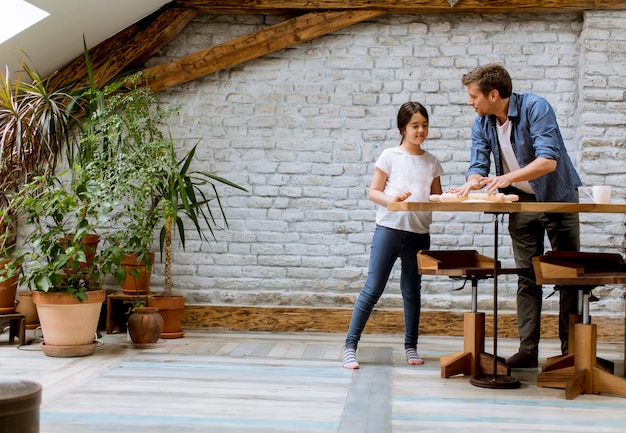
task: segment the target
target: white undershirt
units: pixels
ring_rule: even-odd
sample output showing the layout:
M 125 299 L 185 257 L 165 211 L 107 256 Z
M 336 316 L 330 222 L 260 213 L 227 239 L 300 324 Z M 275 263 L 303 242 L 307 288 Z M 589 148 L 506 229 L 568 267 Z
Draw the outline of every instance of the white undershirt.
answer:
M 507 121 L 501 125 L 497 125 L 498 138 L 502 155 L 503 167 L 503 172 L 506 173 L 517 170 L 521 168 L 514 153 L 510 139 L 511 135 L 511 128 L 512 126 L 510 121 L 507 117 Z M 524 181 L 520 182 L 515 182 L 510 185 L 529 194 L 534 194 L 534 191 L 528 181 Z

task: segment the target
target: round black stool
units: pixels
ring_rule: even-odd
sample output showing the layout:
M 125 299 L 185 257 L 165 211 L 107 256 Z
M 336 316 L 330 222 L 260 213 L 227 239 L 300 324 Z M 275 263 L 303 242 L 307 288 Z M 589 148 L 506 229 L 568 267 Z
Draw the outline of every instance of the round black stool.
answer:
M 39 414 L 42 386 L 38 383 L 20 379 L 0 378 L 0 433 L 39 433 Z

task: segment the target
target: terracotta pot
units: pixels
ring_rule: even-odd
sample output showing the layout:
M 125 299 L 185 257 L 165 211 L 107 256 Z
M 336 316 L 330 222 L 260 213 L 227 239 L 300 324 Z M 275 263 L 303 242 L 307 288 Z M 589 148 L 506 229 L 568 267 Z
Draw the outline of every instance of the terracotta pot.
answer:
M 8 279 L 0 282 L 0 314 L 6 314 L 14 312 L 16 308 L 16 296 L 18 285 L 19 275 L 16 275 Z M 0 273 L 4 273 L 4 267 L 10 261 L 6 260 L 0 260 Z
M 185 305 L 185 300 L 184 296 L 177 295 L 168 297 L 162 296 L 150 296 L 148 299 L 148 306 L 157 308 L 164 321 L 163 329 L 161 334 L 161 338 L 168 339 L 184 337 L 184 331 L 181 329 L 182 317 Z
M 122 261 L 122 265 L 126 271 L 126 279 L 122 284 L 122 291 L 124 294 L 137 295 L 144 295 L 149 291 L 149 287 L 152 270 L 152 266 L 148 266 L 142 262 L 138 262 L 136 254 L 126 254 L 126 257 Z M 132 275 L 131 272 L 134 269 L 140 273 L 138 278 Z M 149 253 L 151 265 L 154 262 L 154 253 Z
M 156 343 L 160 337 L 163 327 L 164 320 L 159 313 L 157 308 L 151 307 L 137 307 L 130 316 L 127 323 L 129 334 L 134 344 L 145 344 Z
M 81 302 L 71 294 L 55 292 L 33 292 L 33 300 L 36 306 L 42 329 L 44 341 L 41 346 L 43 351 L 49 356 L 64 357 L 83 356 L 92 354 L 97 346 L 94 342 L 102 304 L 106 298 L 105 289 L 87 292 L 88 297 L 86 301 Z M 59 351 L 60 347 L 69 347 L 67 351 Z M 46 349 L 51 349 L 48 353 Z
M 100 238 L 100 236 L 96 234 L 86 234 L 83 242 L 86 246 L 85 252 L 86 256 L 86 262 L 83 266 L 88 267 L 95 257 Z
M 80 263 L 80 267 L 85 269 L 89 268 L 90 264 L 94 260 L 99 242 L 101 237 L 97 234 L 86 234 L 81 242 L 85 245 L 85 252 L 86 260 L 84 263 Z M 62 243 L 65 238 L 62 238 L 61 241 Z
M 33 301 L 31 291 L 21 291 L 18 295 L 18 303 L 16 309 L 16 311 L 25 315 L 25 321 L 27 329 L 36 329 L 39 325 L 39 320 L 36 307 Z

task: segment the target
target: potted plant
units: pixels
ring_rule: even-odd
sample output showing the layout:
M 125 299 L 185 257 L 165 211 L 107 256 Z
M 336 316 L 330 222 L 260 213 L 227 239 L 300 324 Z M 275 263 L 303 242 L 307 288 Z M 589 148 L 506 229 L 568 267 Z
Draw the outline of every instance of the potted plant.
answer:
M 146 307 L 142 298 L 147 297 L 154 256 L 152 249 L 155 237 L 156 226 L 161 216 L 163 206 L 156 193 L 164 174 L 168 172 L 172 155 L 170 139 L 165 139 L 163 132 L 166 126 L 166 121 L 174 111 L 162 109 L 155 96 L 140 73 L 109 84 L 100 89 L 91 81 L 87 99 L 91 102 L 88 107 L 76 156 L 82 162 L 92 179 L 114 179 L 120 181 L 110 184 L 108 197 L 114 204 L 114 210 L 110 215 L 108 232 L 104 237 L 104 247 L 100 255 L 108 265 L 103 268 L 104 272 L 113 274 L 122 287 L 122 292 L 136 297 L 127 325 L 131 339 L 137 344 L 153 343 L 161 335 L 163 319 L 155 320 L 153 316 L 157 309 L 153 307 Z
M 148 283 L 139 284 L 140 277 L 149 275 L 154 258 L 151 248 L 156 230 L 160 227 L 160 242 L 161 260 L 165 260 L 165 287 L 162 295 L 149 297 L 148 305 L 158 308 L 165 321 L 162 337 L 175 338 L 183 335 L 180 324 L 185 303 L 184 296 L 172 295 L 172 242 L 175 224 L 184 249 L 185 245 L 185 221 L 191 222 L 202 240 L 208 240 L 206 229 L 212 236 L 214 228 L 218 227 L 218 218 L 210 205 L 215 202 L 225 225 L 228 224 L 214 183 L 220 183 L 243 190 L 245 189 L 215 174 L 191 170 L 196 149 L 195 145 L 181 160 L 177 158 L 173 139 L 163 133 L 167 128 L 167 121 L 176 111 L 162 109 L 155 95 L 150 89 L 141 73 L 124 79 L 124 90 L 117 82 L 97 91 L 92 83 L 91 100 L 100 101 L 89 120 L 85 122 L 80 143 L 83 152 L 94 154 L 94 150 L 107 149 L 108 154 L 115 155 L 114 161 L 102 160 L 105 166 L 99 172 L 112 165 L 117 168 L 112 177 L 125 180 L 115 187 L 113 199 L 123 204 L 123 212 L 114 214 L 112 221 L 117 228 L 104 241 L 108 244 L 103 255 L 110 255 L 117 268 L 114 272 L 117 282 L 132 281 L 124 293 L 140 295 L 149 291 Z M 127 268 L 126 259 L 138 267 Z M 89 164 L 96 169 L 97 164 Z
M 108 197 L 116 207 L 112 215 L 105 241 L 107 245 L 106 251 L 117 268 L 111 270 L 122 287 L 122 292 L 128 294 L 142 294 L 147 293 L 154 256 L 152 249 L 157 215 L 153 198 L 154 187 L 167 161 L 169 149 L 161 131 L 165 121 L 171 113 L 158 107 L 155 96 L 146 84 L 143 76 L 139 73 L 98 89 L 92 84 L 89 92 L 89 100 L 99 102 L 91 106 L 84 122 L 77 155 L 92 178 L 110 179 Z
M 135 146 L 134 136 L 142 145 L 141 130 L 136 118 L 128 115 L 134 104 L 145 105 L 145 98 L 123 87 L 120 81 L 98 90 L 92 86 L 80 96 L 86 108 L 81 126 L 80 139 L 73 147 L 69 147 L 67 157 L 69 169 L 54 176 L 40 176 L 28 185 L 20 204 L 30 231 L 24 242 L 31 249 L 27 254 L 27 264 L 23 281 L 37 293 L 33 296 L 44 331 L 44 343 L 48 351 L 58 352 L 58 346 L 70 346 L 69 342 L 49 339 L 45 329 L 51 321 L 42 312 L 44 299 L 53 298 L 55 303 L 61 303 L 61 297 L 85 309 L 93 298 L 97 306 L 92 309 L 95 314 L 90 325 L 81 326 L 85 331 L 81 337 L 86 340 L 91 336 L 91 341 L 82 341 L 83 349 L 73 349 L 68 356 L 79 356 L 95 349 L 93 342 L 101 304 L 107 294 L 100 287 L 101 276 L 112 272 L 119 281 L 126 272 L 121 265 L 126 253 L 131 252 L 148 255 L 145 239 L 154 237 L 147 227 L 141 230 L 121 229 L 117 226 L 123 218 L 128 219 L 128 208 L 138 213 L 148 203 L 144 196 L 150 192 L 145 179 L 150 178 L 140 167 L 139 158 L 150 159 L 155 155 L 146 154 L 146 146 Z M 86 243 L 91 236 L 103 240 L 102 248 Z M 74 332 L 66 327 L 60 334 L 67 338 Z M 60 324 L 72 326 L 72 322 L 65 317 Z
M 162 294 L 149 296 L 149 306 L 157 306 L 164 319 L 162 338 L 181 338 L 184 334 L 181 324 L 185 301 L 184 295 L 173 295 L 172 272 L 172 242 L 176 229 L 183 248 L 185 248 L 185 221 L 191 222 L 201 240 L 209 241 L 209 235 L 214 238 L 214 230 L 219 228 L 219 217 L 227 228 L 228 224 L 216 185 L 220 183 L 244 191 L 248 190 L 224 178 L 212 173 L 191 170 L 196 150 L 197 144 L 189 150 L 179 161 L 176 155 L 173 139 L 169 139 L 169 163 L 161 173 L 160 181 L 156 184 L 154 200 L 162 223 L 160 234 L 160 246 L 161 260 L 164 260 L 164 290 Z M 218 210 L 217 216 L 214 210 Z
M 95 180 L 86 178 L 80 166 L 53 176 L 39 176 L 26 186 L 20 204 L 29 231 L 25 239 L 24 267 L 22 280 L 33 292 L 33 301 L 36 305 L 44 336 L 43 351 L 50 356 L 82 356 L 92 354 L 98 344 L 94 342 L 101 307 L 107 294 L 100 286 L 100 278 L 103 270 L 110 266 L 97 251 L 96 246 L 90 245 L 85 241 L 88 234 L 96 232 L 111 210 L 110 204 L 102 201 L 101 185 Z
M 27 78 L 23 82 L 19 73 L 16 79 L 10 79 L 8 72 L 0 75 L 0 286 L 6 287 L 7 308 L 14 309 L 15 290 L 17 289 L 17 280 L 21 267 L 20 259 L 15 253 L 17 227 L 19 208 L 13 200 L 20 192 L 23 185 L 35 176 L 54 172 L 61 154 L 74 139 L 75 118 L 72 113 L 75 100 L 65 87 L 50 91 L 48 82 L 26 64 L 22 62 L 22 70 Z
M 13 253 L 15 238 L 12 228 L 12 217 L 10 209 L 0 209 L 0 314 L 5 314 L 14 312 L 16 308 L 16 297 L 18 286 L 18 282 L 21 270 L 21 265 L 19 260 L 14 257 Z
M 1 231 L 5 240 L 14 238 L 18 221 L 24 214 L 32 230 L 26 241 L 33 251 L 24 252 L 2 247 L 2 253 L 10 252 L 11 267 L 19 266 L 26 259 L 22 279 L 34 292 L 33 301 L 39 305 L 37 293 L 50 294 L 54 303 L 60 303 L 59 295 L 69 295 L 70 302 L 87 305 L 90 300 L 87 288 L 94 274 L 86 259 L 95 254 L 94 247 L 88 247 L 83 243 L 87 236 L 84 217 L 75 218 L 76 223 L 69 232 L 62 230 L 66 216 L 80 209 L 80 200 L 88 197 L 92 188 L 88 181 L 72 183 L 72 191 L 60 187 L 59 177 L 54 175 L 62 155 L 70 155 L 76 143 L 78 98 L 64 87 L 51 91 L 49 79 L 44 79 L 23 61 L 22 68 L 28 80 L 10 80 L 7 73 L 0 82 L 0 151 L 2 158 L 0 165 L 0 211 L 3 215 Z M 49 321 L 48 307 L 43 314 L 38 305 L 40 319 L 45 330 L 45 347 L 62 346 L 57 335 L 43 323 Z M 71 316 L 66 312 L 61 321 L 72 325 L 66 334 L 72 335 L 77 331 L 89 328 L 72 322 Z M 104 292 L 100 292 L 94 307 L 99 312 Z M 91 351 L 96 329 L 88 337 Z M 75 354 L 86 354 L 83 349 Z M 15 245 L 11 240 L 8 245 Z
M 150 247 L 154 237 L 155 207 L 152 200 L 153 184 L 158 180 L 169 155 L 169 147 L 159 130 L 166 112 L 153 109 L 154 96 L 147 86 L 141 84 L 141 77 L 126 77 L 101 88 L 94 82 L 91 73 L 89 85 L 70 94 L 63 89 L 53 92 L 48 91 L 49 80 L 42 80 L 35 71 L 23 65 L 32 83 L 15 85 L 6 78 L 1 92 L 0 131 L 2 138 L 2 161 L 0 172 L 11 175 L 2 178 L 3 199 L 27 182 L 26 188 L 17 194 L 14 208 L 23 213 L 29 232 L 23 244 L 30 249 L 18 257 L 27 262 L 22 281 L 35 293 L 33 299 L 38 306 L 47 295 L 70 295 L 71 303 L 88 304 L 92 288 L 100 292 L 100 276 L 112 272 L 118 280 L 142 275 L 141 269 L 127 272 L 122 265 L 126 253 L 134 253 L 147 271 L 152 263 Z M 54 174 L 61 153 L 65 156 L 69 169 L 62 173 Z M 99 239 L 102 234 L 104 239 L 104 248 L 86 244 L 89 238 Z M 55 346 L 51 332 L 45 332 L 45 346 Z M 89 71 L 89 57 L 85 46 L 85 54 Z M 40 316 L 43 328 L 47 320 Z M 116 231 L 121 223 L 125 229 Z M 73 113 L 80 113 L 80 121 Z

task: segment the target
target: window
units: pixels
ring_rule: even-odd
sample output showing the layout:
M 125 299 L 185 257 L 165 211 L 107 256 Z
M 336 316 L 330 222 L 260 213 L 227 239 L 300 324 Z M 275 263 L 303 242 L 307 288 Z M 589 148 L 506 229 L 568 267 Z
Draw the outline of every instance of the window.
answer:
M 2 0 L 2 14 L 0 14 L 0 44 L 15 36 L 32 25 L 49 16 L 49 13 L 23 0 Z

